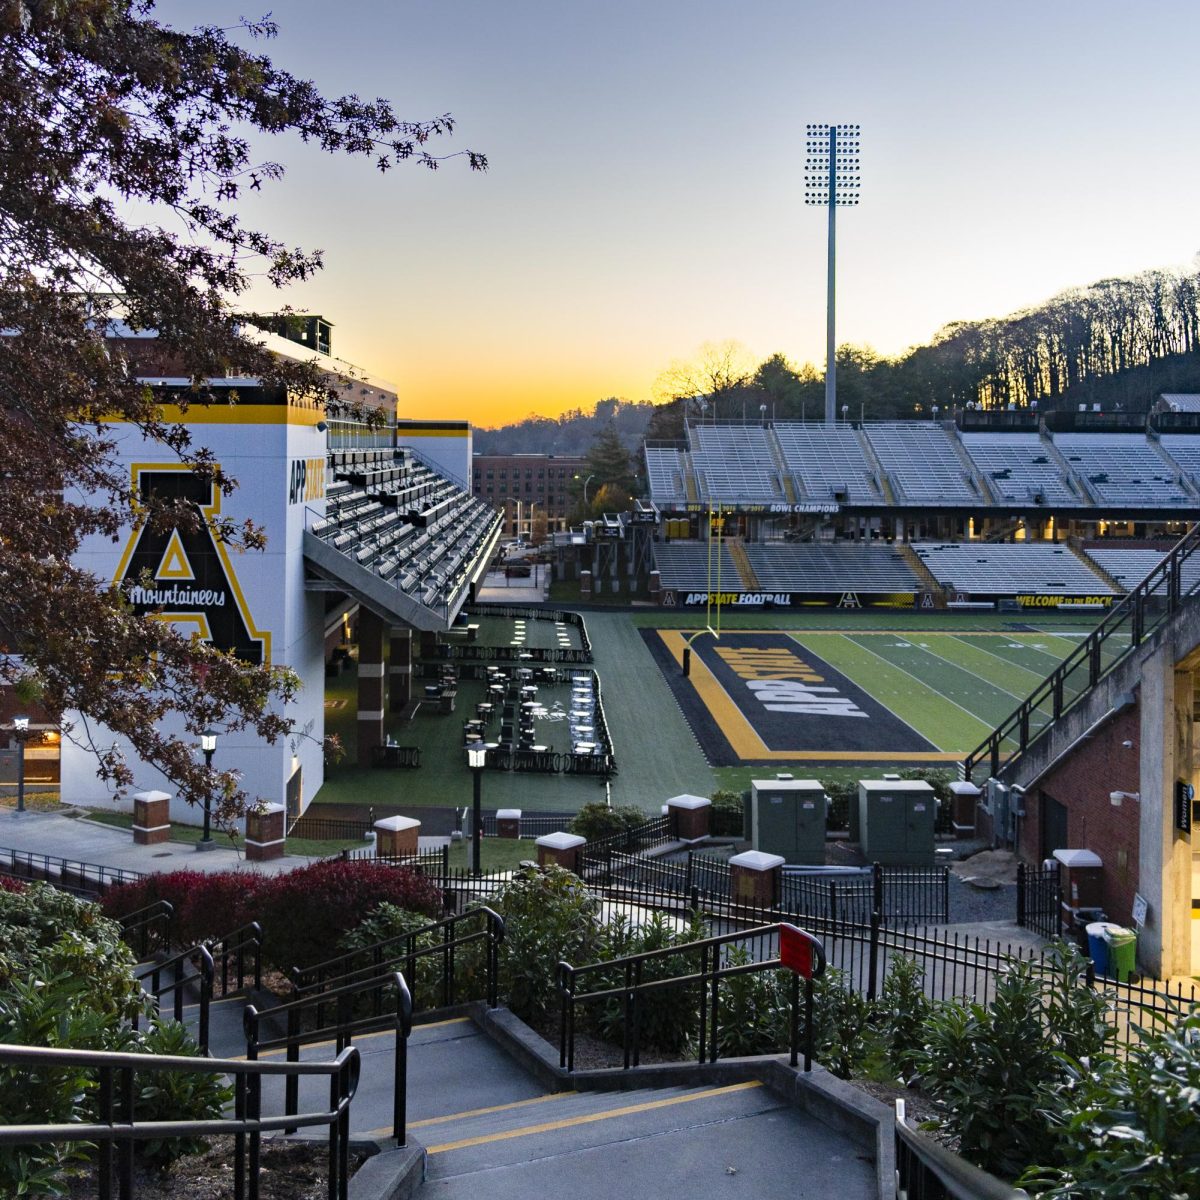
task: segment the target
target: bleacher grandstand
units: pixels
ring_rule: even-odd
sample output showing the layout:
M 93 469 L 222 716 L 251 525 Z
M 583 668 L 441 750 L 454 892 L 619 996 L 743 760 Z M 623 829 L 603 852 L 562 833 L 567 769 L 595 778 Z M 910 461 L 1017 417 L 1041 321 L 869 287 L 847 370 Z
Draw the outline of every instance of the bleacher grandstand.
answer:
M 662 503 L 688 500 L 684 478 L 681 451 L 677 448 L 646 445 L 644 451 L 650 494 Z
M 832 592 L 855 591 L 869 593 L 913 592 L 920 589 L 921 584 L 908 558 L 900 549 L 887 546 L 836 544 L 810 544 L 792 545 L 772 543 L 745 546 L 746 555 L 763 590 L 777 592 Z
M 1200 485 L 1200 439 L 1193 435 L 1165 433 L 1160 436 L 1161 447 L 1181 469 L 1184 475 L 1194 488 Z
M 851 428 L 778 423 L 772 429 L 786 465 L 800 483 L 804 498 L 814 501 L 838 500 L 855 503 L 879 502 L 884 498 L 876 470 L 870 461 L 857 433 Z
M 711 426 L 699 425 L 692 429 L 692 463 L 701 481 L 703 498 L 718 500 L 780 501 L 787 498 L 778 472 L 774 467 L 766 430 L 760 426 Z
M 1082 476 L 1099 501 L 1124 508 L 1195 503 L 1196 499 L 1185 485 L 1175 464 L 1167 460 L 1144 435 L 1117 433 L 1057 434 L 1055 445 L 1075 472 Z
M 655 547 L 655 559 L 663 587 L 684 592 L 737 591 L 742 590 L 742 579 L 726 545 L 722 544 L 718 553 L 716 543 L 674 543 L 662 543 Z
M 1003 544 L 963 543 L 914 543 L 912 548 L 939 584 L 954 591 L 984 596 L 1009 596 L 1019 594 L 1063 595 L 1111 595 L 1115 591 L 1101 576 L 1068 546 L 1042 542 Z
M 1132 590 L 1159 564 L 1170 548 L 1167 544 L 1160 548 L 1108 546 L 1093 546 L 1084 546 L 1084 553 L 1096 563 L 1126 591 Z M 1200 563 L 1188 559 L 1182 566 L 1182 577 L 1184 589 L 1190 589 L 1200 578 Z
M 961 438 L 965 448 L 997 500 L 1022 503 L 1047 504 L 1079 504 L 1082 500 L 1072 479 L 1059 467 L 1051 449 L 1038 433 L 1018 433 L 963 432 Z
M 883 424 L 866 428 L 866 435 L 871 447 L 888 477 L 896 502 L 979 503 L 981 491 L 961 453 L 957 438 L 939 424 L 911 423 Z
M 380 603 L 380 597 L 392 599 L 391 610 L 422 628 L 451 618 L 468 598 L 469 586 L 483 571 L 499 536 L 501 515 L 416 458 L 409 449 L 386 450 L 331 451 L 329 458 L 334 477 L 326 492 L 326 517 L 314 521 L 305 532 L 305 552 L 309 567 L 321 577 Z

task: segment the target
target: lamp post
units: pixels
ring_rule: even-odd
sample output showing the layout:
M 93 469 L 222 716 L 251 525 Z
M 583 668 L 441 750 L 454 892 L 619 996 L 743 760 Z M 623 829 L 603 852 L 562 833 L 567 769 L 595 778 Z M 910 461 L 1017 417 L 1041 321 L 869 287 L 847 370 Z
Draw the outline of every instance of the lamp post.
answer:
M 24 771 L 25 744 L 30 735 L 29 730 L 30 719 L 26 716 L 15 716 L 12 721 L 14 739 L 17 744 L 17 813 L 25 813 L 24 782 L 25 784 Z
M 204 799 L 204 814 L 202 838 L 197 844 L 197 851 L 209 851 L 215 846 L 211 834 L 211 807 L 212 787 L 211 780 L 212 760 L 217 741 L 217 731 L 208 726 L 200 735 L 201 749 L 205 758 L 207 776 Z
M 585 507 L 588 505 L 588 487 L 591 481 L 595 478 L 595 473 L 588 475 L 584 481 L 583 486 L 583 499 Z M 578 480 L 581 476 L 577 475 L 574 478 Z
M 825 400 L 825 422 L 832 427 L 836 419 L 835 259 L 836 234 L 835 212 L 838 206 L 856 206 L 859 201 L 860 126 L 856 124 L 808 124 L 807 129 L 807 154 L 805 170 L 805 204 L 809 206 L 826 206 L 828 210 L 827 318 L 827 350 Z
M 481 800 L 481 778 L 486 759 L 486 747 L 477 743 L 466 747 L 467 760 L 473 774 L 472 864 L 472 872 L 477 876 L 481 874 L 481 847 L 482 825 Z

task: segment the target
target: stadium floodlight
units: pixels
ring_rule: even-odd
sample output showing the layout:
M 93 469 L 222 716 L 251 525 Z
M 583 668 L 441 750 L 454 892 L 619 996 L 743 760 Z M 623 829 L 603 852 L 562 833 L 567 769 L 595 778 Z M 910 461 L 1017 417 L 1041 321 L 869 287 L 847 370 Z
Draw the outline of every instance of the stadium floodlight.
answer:
M 860 195 L 860 126 L 856 124 L 808 124 L 806 128 L 805 201 L 806 206 L 826 206 L 828 211 L 827 353 L 826 372 L 826 425 L 834 426 L 836 418 L 835 256 L 836 232 L 835 212 L 838 206 L 857 206 Z

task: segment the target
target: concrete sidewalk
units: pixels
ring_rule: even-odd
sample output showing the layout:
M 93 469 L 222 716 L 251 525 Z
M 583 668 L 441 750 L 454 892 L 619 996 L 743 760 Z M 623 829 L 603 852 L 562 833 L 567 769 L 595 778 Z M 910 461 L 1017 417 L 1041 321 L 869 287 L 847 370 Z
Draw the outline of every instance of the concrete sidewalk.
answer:
M 194 845 L 172 842 L 149 846 L 135 845 L 131 831 L 104 825 L 62 812 L 18 812 L 5 808 L 0 810 L 0 859 L 10 850 L 38 855 L 48 855 L 73 861 L 145 873 L 158 873 L 186 869 L 208 872 L 243 870 L 274 874 L 291 870 L 317 860 L 298 856 L 288 856 L 262 863 L 247 863 L 243 850 L 219 847 L 209 851 L 197 851 Z

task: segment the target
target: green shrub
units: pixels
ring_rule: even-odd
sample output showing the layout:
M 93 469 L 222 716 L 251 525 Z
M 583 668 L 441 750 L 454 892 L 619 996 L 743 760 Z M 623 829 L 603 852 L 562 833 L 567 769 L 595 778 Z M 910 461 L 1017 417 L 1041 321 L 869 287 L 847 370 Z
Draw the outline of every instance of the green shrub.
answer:
M 1046 1200 L 1068 1200 L 1088 1196 L 1117 1200 L 1182 1200 L 1200 1195 L 1200 1008 L 1193 1006 L 1190 1012 L 1174 1017 L 1165 1028 L 1143 1034 L 1124 1061 L 1110 1053 L 1065 1064 L 1066 1079 L 1057 1096 L 1062 1107 L 1054 1119 L 1059 1166 L 1034 1166 L 1017 1181 Z
M 718 1036 L 719 1056 L 730 1057 L 777 1053 L 788 1049 L 790 1038 L 790 1006 L 791 972 L 778 970 L 754 972 L 731 976 L 722 981 L 719 989 Z M 728 950 L 727 965 L 738 966 L 751 962 L 751 957 L 746 948 L 735 946 Z
M 619 806 L 610 808 L 601 801 L 583 805 L 571 822 L 569 831 L 584 838 L 589 842 L 612 836 L 625 835 L 647 822 L 647 815 L 637 806 Z
M 922 1048 L 923 1028 L 931 1008 L 931 1002 L 923 992 L 924 967 L 908 956 L 891 957 L 880 998 L 873 1007 L 873 1018 L 889 1065 L 897 1078 L 906 1083 L 917 1072 Z
M 744 800 L 742 792 L 726 789 L 719 789 L 711 794 L 710 833 L 715 836 L 732 837 L 742 837 L 744 833 Z
M 604 945 L 599 905 L 575 874 L 556 866 L 540 869 L 532 866 L 519 869 L 499 893 L 493 906 L 506 921 L 506 932 L 500 955 L 502 990 L 512 1011 L 521 1019 L 535 1025 L 543 1023 L 549 1015 L 558 1011 L 556 964 L 561 960 L 577 965 L 596 961 Z
M 135 1110 L 139 1119 L 147 1121 L 219 1120 L 234 1096 L 234 1089 L 216 1074 L 158 1070 L 135 1074 Z M 135 1048 L 149 1055 L 172 1055 L 199 1057 L 199 1050 L 183 1025 L 169 1020 L 152 1024 Z M 138 1143 L 138 1154 L 148 1163 L 162 1168 L 181 1156 L 202 1152 L 206 1145 L 205 1139 L 193 1137 L 153 1139 Z
M 818 1062 L 838 1078 L 849 1079 L 878 1051 L 877 1039 L 870 1025 L 871 1008 L 865 998 L 847 986 L 844 974 L 835 968 L 828 968 L 814 984 L 814 1034 L 815 1056 Z

